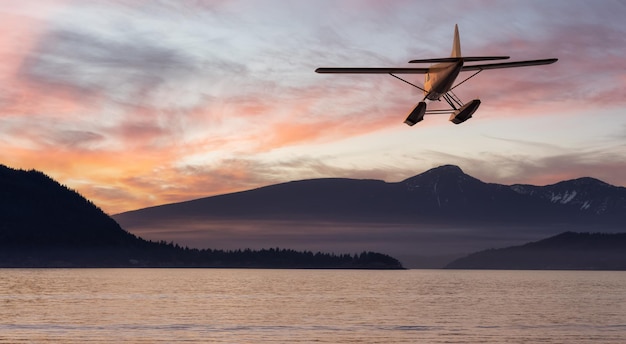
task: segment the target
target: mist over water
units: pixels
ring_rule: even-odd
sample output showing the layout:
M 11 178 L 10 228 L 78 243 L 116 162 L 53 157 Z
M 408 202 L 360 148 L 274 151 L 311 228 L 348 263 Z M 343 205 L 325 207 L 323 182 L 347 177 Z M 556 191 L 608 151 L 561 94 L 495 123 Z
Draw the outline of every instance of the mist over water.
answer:
M 365 250 L 388 254 L 400 260 L 406 268 L 442 268 L 453 260 L 474 252 L 492 248 L 499 248 L 523 244 L 543 239 L 566 230 L 561 228 L 555 232 L 539 228 L 514 227 L 510 224 L 506 227 L 447 227 L 394 223 L 348 223 L 309 221 L 304 222 L 296 221 L 221 220 L 201 221 L 187 219 L 181 222 L 162 221 L 133 227 L 131 232 L 147 240 L 173 242 L 192 248 L 204 249 L 208 247 L 217 249 L 236 250 L 241 248 L 262 249 L 277 247 L 316 252 L 357 253 Z
M 241 342 L 396 343 L 626 343 L 626 272 L 551 271 L 492 271 L 410 270 L 406 271 L 199 269 L 1 269 L 0 277 L 0 343 L 32 342 L 95 343 L 123 342 L 128 343 L 236 343 Z

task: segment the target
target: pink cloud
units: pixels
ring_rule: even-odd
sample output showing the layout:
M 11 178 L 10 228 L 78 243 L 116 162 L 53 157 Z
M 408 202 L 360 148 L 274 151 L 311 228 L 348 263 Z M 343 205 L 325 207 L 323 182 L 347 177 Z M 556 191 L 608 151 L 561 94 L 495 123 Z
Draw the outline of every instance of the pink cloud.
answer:
M 1 163 L 23 168 L 37 168 L 61 180 L 81 180 L 71 184 L 108 211 L 113 212 L 259 186 L 278 181 L 282 170 L 255 159 L 255 155 L 295 146 L 331 142 L 397 127 L 421 96 L 409 87 L 387 76 L 329 77 L 313 73 L 317 60 L 328 62 L 391 63 L 397 57 L 377 46 L 353 46 L 346 23 L 329 21 L 307 28 L 268 48 L 247 30 L 229 37 L 224 54 L 180 44 L 178 36 L 152 39 L 138 21 L 128 22 L 129 32 L 86 30 L 73 16 L 47 21 L 44 15 L 30 18 L 4 12 L 0 13 L 0 80 L 5 85 L 0 96 Z M 479 111 L 524 116 L 625 106 L 626 77 L 621 68 L 624 52 L 620 26 L 578 22 L 570 19 L 522 32 L 513 32 L 497 41 L 471 46 L 475 40 L 462 34 L 465 52 L 512 53 L 512 59 L 559 57 L 555 65 L 498 71 L 485 71 L 455 91 L 464 101 L 478 96 L 484 101 Z M 418 47 L 421 52 L 439 35 L 419 31 L 413 23 L 403 22 L 399 8 L 411 5 L 372 1 L 341 3 L 346 9 L 335 20 L 345 15 L 361 24 L 361 36 L 376 31 L 403 38 L 394 25 L 412 30 L 417 42 L 394 42 Z M 587 162 L 568 165 L 555 157 L 534 168 L 520 165 L 519 169 L 537 183 L 564 176 L 558 169 L 568 167 L 578 172 L 595 172 Z M 280 165 L 300 164 L 314 175 L 318 170 L 362 177 L 393 174 L 366 165 L 350 172 L 306 158 L 296 157 Z M 169 8 L 187 13 L 206 10 L 217 16 L 225 9 L 229 21 L 240 10 L 251 15 L 244 5 L 225 1 L 184 4 L 185 9 Z M 135 9 L 139 19 L 157 20 L 150 11 L 140 11 L 135 2 L 97 2 L 101 10 Z M 221 153 L 218 159 L 192 164 L 187 157 L 201 156 L 207 152 Z M 245 55 L 237 40 L 246 35 L 246 44 L 256 47 L 252 55 Z M 417 130 L 427 130 L 429 126 L 441 125 L 441 121 L 424 121 Z M 198 27 L 194 32 L 203 37 L 215 30 Z M 289 14 L 304 16 L 299 6 L 294 6 Z M 599 166 L 614 166 L 603 160 L 593 162 Z M 145 6 L 167 6 L 146 1 Z M 440 49 L 450 51 L 447 40 Z M 469 11 L 473 5 L 462 3 Z M 451 39 L 451 27 L 446 36 Z

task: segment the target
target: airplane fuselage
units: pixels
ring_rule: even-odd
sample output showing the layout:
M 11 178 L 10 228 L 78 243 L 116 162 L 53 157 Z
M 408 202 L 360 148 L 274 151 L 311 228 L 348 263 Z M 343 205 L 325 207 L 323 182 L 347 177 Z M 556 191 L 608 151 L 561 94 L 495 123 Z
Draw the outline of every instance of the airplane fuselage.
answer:
M 451 89 L 455 81 L 463 66 L 463 60 L 460 59 L 459 61 L 453 62 L 438 63 L 430 67 L 428 72 L 425 76 L 424 89 L 425 99 L 434 100 L 438 100 Z

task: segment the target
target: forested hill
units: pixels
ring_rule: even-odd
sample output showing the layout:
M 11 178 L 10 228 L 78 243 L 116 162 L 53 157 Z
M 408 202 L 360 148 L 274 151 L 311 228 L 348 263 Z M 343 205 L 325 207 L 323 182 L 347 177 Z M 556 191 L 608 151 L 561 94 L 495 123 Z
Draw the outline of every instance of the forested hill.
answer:
M 142 241 L 125 231 L 99 208 L 76 192 L 61 185 L 44 174 L 35 170 L 27 171 L 10 169 L 0 164 L 0 246 L 5 247 L 25 248 L 70 247 L 74 248 L 115 247 L 133 247 Z
M 459 259 L 449 264 L 446 268 L 455 269 L 516 269 L 539 270 L 626 270 L 626 233 L 582 233 L 566 232 L 553 237 L 519 246 L 481 251 Z
M 341 255 L 306 252 L 274 248 L 257 251 L 247 250 L 224 251 L 207 249 L 203 250 L 183 248 L 171 243 L 146 241 L 127 232 L 99 208 L 76 192 L 61 185 L 41 172 L 17 170 L 0 165 L 0 267 L 218 267 L 299 268 L 357 268 L 402 269 L 399 261 L 387 255 L 371 252 L 352 255 L 345 254 Z

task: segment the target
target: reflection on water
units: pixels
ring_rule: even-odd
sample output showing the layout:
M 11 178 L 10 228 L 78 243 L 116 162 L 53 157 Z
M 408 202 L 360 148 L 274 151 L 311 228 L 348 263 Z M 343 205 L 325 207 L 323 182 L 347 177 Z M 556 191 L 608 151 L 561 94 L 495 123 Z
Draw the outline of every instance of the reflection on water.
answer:
M 298 270 L 144 269 L 0 269 L 0 343 L 33 342 L 78 343 L 101 342 L 152 343 L 158 342 L 217 343 L 260 342 L 377 343 L 625 343 L 626 338 L 626 272 L 506 271 L 451 271 L 429 270 L 388 271 Z

